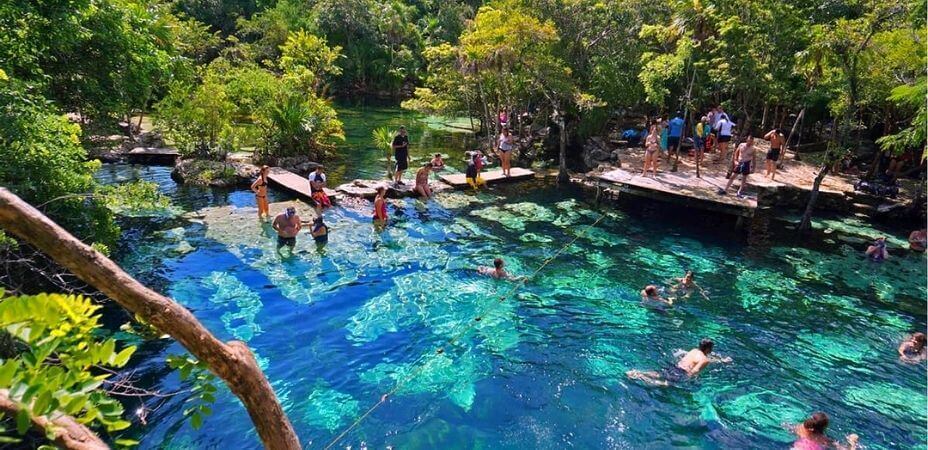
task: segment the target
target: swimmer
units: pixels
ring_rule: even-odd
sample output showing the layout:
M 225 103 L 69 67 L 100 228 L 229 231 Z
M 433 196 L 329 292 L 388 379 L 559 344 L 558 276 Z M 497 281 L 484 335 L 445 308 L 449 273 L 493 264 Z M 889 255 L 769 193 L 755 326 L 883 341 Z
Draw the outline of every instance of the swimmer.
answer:
M 502 279 L 516 281 L 527 279 L 524 277 L 516 277 L 506 272 L 504 268 L 504 261 L 500 258 L 496 258 L 494 261 L 494 266 L 493 268 L 482 266 L 477 269 L 479 274 L 487 275 L 496 279 Z
M 698 348 L 690 350 L 676 365 L 664 369 L 660 371 L 648 371 L 644 372 L 636 370 L 630 370 L 626 374 L 629 379 L 639 380 L 657 386 L 668 386 L 672 383 L 681 382 L 697 375 L 704 367 L 710 363 L 709 355 L 712 351 L 715 343 L 709 339 L 702 339 L 699 344 Z
M 817 412 L 813 414 L 801 424 L 795 426 L 791 429 L 798 437 L 791 448 L 793 450 L 823 450 L 833 448 L 841 450 L 854 450 L 858 448 L 858 443 L 859 437 L 855 434 L 851 434 L 846 437 L 847 444 L 845 445 L 826 436 L 825 431 L 829 423 L 829 417 L 823 412 Z
M 277 250 L 279 254 L 282 247 L 287 246 L 292 254 L 296 241 L 296 237 L 302 227 L 300 219 L 294 207 L 288 207 L 285 212 L 276 216 L 272 224 L 273 229 L 277 232 L 278 236 L 277 243 Z
M 445 165 L 443 161 L 441 153 L 436 153 L 430 163 L 432 170 L 439 171 L 444 169 Z
M 643 300 L 648 300 L 655 301 L 668 304 L 672 304 L 674 302 L 672 300 L 663 298 L 660 294 L 656 285 L 647 285 L 640 293 Z
M 873 244 L 868 247 L 865 253 L 867 257 L 874 261 L 881 262 L 889 257 L 888 251 L 886 248 L 886 238 L 882 236 L 876 239 Z
M 677 283 L 674 287 L 674 290 L 682 295 L 679 297 L 688 298 L 691 293 L 695 288 L 706 300 L 709 300 L 703 289 L 694 281 L 694 273 L 690 270 L 686 270 L 684 277 L 675 279 Z
M 926 350 L 926 344 L 928 341 L 925 334 L 920 332 L 916 332 L 906 340 L 900 344 L 898 351 L 901 359 L 905 362 L 916 362 L 921 360 L 928 359 L 928 350 Z

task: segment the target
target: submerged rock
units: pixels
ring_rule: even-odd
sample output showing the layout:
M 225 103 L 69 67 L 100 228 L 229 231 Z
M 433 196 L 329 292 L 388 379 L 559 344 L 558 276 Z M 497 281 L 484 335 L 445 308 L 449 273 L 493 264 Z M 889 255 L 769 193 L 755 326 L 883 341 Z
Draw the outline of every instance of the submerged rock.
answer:
M 259 168 L 255 165 L 238 162 L 226 162 L 192 159 L 187 159 L 179 162 L 174 168 L 171 173 L 172 178 L 179 183 L 186 183 L 218 187 L 249 186 L 258 174 Z

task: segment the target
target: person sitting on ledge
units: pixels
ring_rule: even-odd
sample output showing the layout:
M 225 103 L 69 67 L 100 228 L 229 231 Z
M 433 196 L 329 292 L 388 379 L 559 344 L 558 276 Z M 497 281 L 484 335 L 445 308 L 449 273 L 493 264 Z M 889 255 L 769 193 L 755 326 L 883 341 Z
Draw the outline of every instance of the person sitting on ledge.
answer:
M 327 179 L 323 171 L 324 167 L 321 165 L 317 165 L 313 173 L 312 172 L 308 177 L 310 185 L 311 198 L 315 201 L 317 208 L 328 208 L 332 206 L 331 201 L 323 189 L 326 187 Z
M 908 240 L 911 250 L 919 252 L 925 252 L 928 247 L 928 230 L 922 229 L 913 231 L 909 236 Z
M 889 254 L 886 248 L 886 238 L 882 236 L 876 239 L 873 244 L 868 247 L 865 253 L 867 257 L 876 262 L 881 262 L 888 258 Z
M 443 161 L 441 153 L 436 153 L 430 163 L 432 170 L 439 171 L 444 169 L 445 165 Z
M 639 380 L 652 385 L 659 386 L 668 386 L 673 383 L 678 383 L 696 376 L 702 369 L 708 365 L 710 361 L 709 356 L 714 347 L 714 342 L 709 339 L 702 339 L 697 348 L 690 350 L 676 365 L 668 367 L 660 371 L 647 371 L 631 370 L 625 373 L 629 379 Z
M 432 192 L 429 186 L 429 175 L 432 169 L 431 163 L 426 163 L 416 172 L 415 190 L 420 196 L 427 200 L 432 196 Z
M 925 333 L 917 332 L 901 343 L 898 349 L 900 355 L 900 359 L 906 362 L 916 362 L 928 358 L 928 351 L 926 351 L 926 343 L 928 343 Z
M 823 450 L 827 449 L 854 450 L 858 448 L 858 443 L 859 437 L 855 434 L 851 434 L 846 437 L 847 445 L 841 443 L 833 440 L 825 435 L 825 431 L 829 423 L 829 417 L 823 412 L 817 412 L 813 414 L 801 424 L 792 427 L 792 431 L 797 435 L 797 439 L 791 448 L 793 450 Z

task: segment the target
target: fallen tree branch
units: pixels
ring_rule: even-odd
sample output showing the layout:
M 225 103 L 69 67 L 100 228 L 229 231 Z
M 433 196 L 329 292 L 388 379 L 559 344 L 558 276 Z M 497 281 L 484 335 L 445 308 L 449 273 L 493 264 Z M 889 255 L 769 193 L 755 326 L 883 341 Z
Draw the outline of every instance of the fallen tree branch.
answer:
M 183 306 L 141 284 L 111 260 L 73 236 L 39 211 L 6 189 L 0 187 L 0 226 L 36 247 L 83 280 L 101 291 L 131 313 L 174 338 L 194 356 L 205 363 L 211 371 L 224 381 L 245 406 L 265 447 L 272 449 L 299 449 L 300 444 L 293 428 L 248 346 L 240 341 L 222 342 L 213 335 Z
M 51 429 L 52 441 L 60 447 L 71 450 L 98 450 L 109 449 L 109 446 L 92 431 L 71 416 L 61 414 L 53 418 L 31 415 L 31 421 L 34 429 L 44 435 Z M 0 389 L 0 411 L 14 418 L 20 409 L 20 405 L 15 402 L 10 398 L 8 389 Z

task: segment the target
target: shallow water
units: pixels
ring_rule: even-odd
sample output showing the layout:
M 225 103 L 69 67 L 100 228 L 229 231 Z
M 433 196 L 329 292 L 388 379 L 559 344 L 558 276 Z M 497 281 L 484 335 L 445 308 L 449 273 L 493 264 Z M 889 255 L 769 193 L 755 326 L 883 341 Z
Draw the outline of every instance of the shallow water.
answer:
M 332 231 L 327 248 L 320 251 L 303 236 L 293 257 L 278 257 L 270 231 L 255 220 L 254 199 L 249 193 L 174 186 L 166 169 L 107 165 L 100 174 L 106 180 L 137 178 L 157 181 L 179 207 L 196 215 L 133 222 L 118 253 L 125 268 L 188 307 L 221 339 L 244 339 L 256 353 L 306 447 L 321 448 L 400 381 L 402 388 L 335 447 L 420 449 L 493 448 L 786 448 L 792 439 L 782 427 L 820 409 L 830 414 L 834 437 L 855 431 L 869 448 L 925 448 L 926 366 L 899 364 L 895 348 L 906 333 L 925 328 L 926 258 L 893 248 L 893 257 L 881 265 L 862 260 L 860 238 L 882 232 L 904 240 L 900 231 L 863 229 L 863 224 L 819 221 L 829 241 L 812 248 L 794 248 L 775 223 L 768 238 L 745 240 L 726 223 L 702 223 L 712 218 L 635 209 L 592 208 L 578 192 L 540 185 L 500 188 L 479 194 L 447 193 L 428 203 L 396 200 L 390 207 L 391 225 L 381 232 L 371 227 L 369 205 L 338 207 L 325 214 Z M 173 397 L 148 415 L 148 425 L 132 427 L 143 448 L 254 448 L 260 446 L 245 411 L 225 390 L 201 430 L 195 431 L 183 420 L 184 396 Z M 705 337 L 716 340 L 716 351 L 733 362 L 712 364 L 696 380 L 668 388 L 650 388 L 624 378 L 625 370 L 660 368 Z M 691 267 L 709 299 L 695 295 L 664 311 L 643 306 L 637 292 L 645 285 L 679 276 Z M 162 343 L 147 343 L 135 363 L 155 386 L 166 391 L 180 387 L 176 374 L 164 372 L 160 358 L 183 349 Z M 513 295 L 500 302 L 516 285 L 479 276 L 473 270 L 501 256 L 512 273 L 528 275 L 575 237 L 577 241 Z M 447 344 L 480 315 L 481 320 L 452 344 Z M 365 171 L 347 166 L 343 174 L 363 177 Z M 605 213 L 606 217 L 592 230 L 585 227 Z

